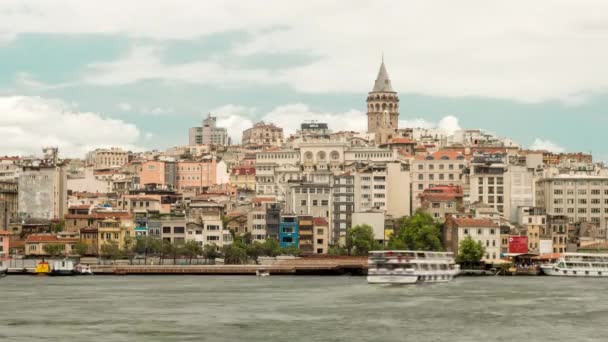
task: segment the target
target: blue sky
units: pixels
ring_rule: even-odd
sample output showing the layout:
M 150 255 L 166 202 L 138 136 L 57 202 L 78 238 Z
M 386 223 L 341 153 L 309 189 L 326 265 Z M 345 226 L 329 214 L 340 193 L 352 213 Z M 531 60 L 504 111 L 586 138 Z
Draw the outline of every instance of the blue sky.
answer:
M 608 160 L 608 145 L 602 140 L 607 123 L 608 49 L 604 43 L 608 37 L 608 5 L 601 1 L 560 2 L 539 1 L 532 5 L 516 1 L 504 6 L 481 1 L 413 1 L 334 1 L 314 1 L 304 4 L 265 1 L 263 8 L 252 2 L 151 1 L 122 3 L 116 0 L 85 4 L 81 1 L 1 1 L 0 5 L 0 132 L 6 138 L 0 141 L 0 154 L 36 153 L 43 144 L 59 145 L 65 155 L 82 156 L 88 148 L 115 145 L 136 149 L 161 149 L 187 143 L 187 129 L 199 122 L 203 114 L 214 112 L 238 140 L 241 130 L 259 119 L 274 120 L 292 132 L 302 119 L 326 120 L 334 130 L 365 128 L 365 95 L 372 87 L 383 51 L 388 71 L 401 99 L 401 125 L 435 126 L 445 116 L 456 116 L 460 128 L 481 128 L 513 139 L 524 146 L 544 147 L 556 150 L 593 152 L 598 159 Z M 552 16 L 542 15 L 550 5 Z

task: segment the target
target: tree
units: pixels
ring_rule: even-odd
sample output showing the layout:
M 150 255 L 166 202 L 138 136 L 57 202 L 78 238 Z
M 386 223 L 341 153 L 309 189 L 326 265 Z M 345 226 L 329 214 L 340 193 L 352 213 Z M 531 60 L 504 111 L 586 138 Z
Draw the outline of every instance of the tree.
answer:
M 112 240 L 104 243 L 101 247 L 101 255 L 106 258 L 113 260 L 119 259 L 121 256 L 121 251 L 117 241 Z
M 160 263 L 163 264 L 163 260 L 164 260 L 166 256 L 174 255 L 175 251 L 175 247 L 170 241 L 166 240 L 162 240 L 160 247 L 160 251 L 161 257 Z M 175 259 L 174 262 L 175 264 Z
M 271 238 L 267 238 L 264 242 L 262 248 L 263 246 L 263 255 L 271 257 L 275 257 L 279 255 L 281 252 L 281 248 L 279 243 L 277 239 Z
M 343 256 L 348 254 L 348 252 L 345 247 L 334 245 L 329 247 L 328 254 L 334 256 Z
M 283 248 L 282 247 L 281 254 L 285 255 L 298 256 L 300 255 L 300 251 L 298 247 L 294 245 L 287 247 Z
M 57 233 L 63 231 L 65 227 L 65 220 L 62 219 L 57 222 L 52 224 L 51 229 L 53 233 Z
M 193 258 L 197 257 L 203 253 L 203 251 L 201 247 L 198 242 L 193 240 L 188 240 L 183 247 L 183 254 L 189 258 L 189 264 L 191 264 Z
M 482 259 L 485 254 L 485 248 L 481 241 L 476 241 L 471 238 L 471 236 L 468 236 L 460 242 L 457 260 L 458 263 L 470 264 L 477 263 Z
M 43 251 L 48 255 L 52 257 L 54 257 L 59 256 L 63 254 L 65 250 L 65 245 L 63 244 L 56 243 L 52 243 L 50 244 L 45 244 L 43 247 Z
M 72 251 L 76 254 L 80 256 L 84 256 L 87 254 L 88 254 L 89 249 L 89 245 L 82 241 L 80 241 L 76 243 L 72 249 Z
M 254 241 L 254 242 L 248 245 L 246 245 L 246 251 L 247 257 L 254 261 L 256 265 L 257 264 L 258 264 L 259 255 L 260 256 L 264 255 L 265 249 L 265 245 L 257 241 Z
M 206 260 L 214 260 L 218 257 L 220 256 L 220 252 L 218 246 L 214 244 L 206 244 L 203 248 L 202 254 Z
M 125 256 L 129 261 L 130 264 L 133 264 L 133 260 L 134 260 L 137 254 L 137 246 L 136 242 L 132 237 L 128 236 L 127 235 L 124 239 L 123 248 L 122 246 L 121 254 Z
M 443 250 L 441 239 L 441 232 L 440 225 L 435 221 L 431 215 L 422 211 L 418 211 L 412 216 L 401 219 L 399 226 L 389 239 L 388 246 L 390 249 L 413 250 L 436 251 Z
M 382 248 L 381 244 L 375 241 L 372 227 L 364 224 L 355 226 L 348 229 L 346 235 L 346 250 L 349 255 L 367 255 L 370 250 L 374 250 Z
M 235 241 L 231 244 L 225 245 L 222 250 L 224 257 L 224 264 L 243 264 L 247 263 L 248 257 L 247 258 L 246 246 L 239 241 Z

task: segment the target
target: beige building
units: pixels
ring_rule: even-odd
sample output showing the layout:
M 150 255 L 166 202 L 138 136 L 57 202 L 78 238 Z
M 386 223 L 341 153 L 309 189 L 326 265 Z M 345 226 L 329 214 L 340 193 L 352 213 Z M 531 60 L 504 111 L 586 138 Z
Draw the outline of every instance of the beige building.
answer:
M 107 169 L 114 168 L 122 166 L 128 163 L 129 159 L 128 152 L 120 148 L 114 147 L 110 149 L 97 149 L 87 154 L 87 161 L 89 165 L 92 165 L 94 170 Z
M 568 218 L 569 223 L 586 222 L 590 222 L 595 224 L 605 231 L 607 225 L 608 211 L 608 177 L 600 176 L 576 175 L 559 175 L 559 176 L 541 179 L 536 184 L 536 206 L 546 208 L 547 215 L 556 216 L 564 216 Z
M 301 172 L 299 164 L 300 160 L 300 152 L 293 150 L 277 150 L 273 151 L 264 151 L 256 153 L 255 168 L 255 174 L 256 184 L 255 189 L 256 195 L 266 197 L 273 197 L 279 200 L 285 200 L 289 186 L 289 182 L 293 181 L 297 181 L 301 179 Z
M 371 210 L 378 210 L 394 217 L 401 217 L 410 214 L 411 210 L 410 193 L 411 176 L 410 174 L 409 165 L 399 162 L 391 162 L 387 163 L 373 163 L 354 172 L 354 211 L 360 212 Z
M 432 188 L 436 186 L 449 186 L 453 185 L 463 187 L 464 183 L 462 170 L 466 167 L 468 162 L 463 151 L 446 150 L 424 155 L 417 155 L 412 164 L 412 197 L 413 201 L 412 206 L 412 211 L 414 211 L 422 206 L 420 194 L 422 194 L 425 189 Z
M 267 123 L 260 121 L 250 128 L 243 131 L 242 138 L 242 145 L 250 145 L 273 146 L 280 147 L 283 141 L 283 128 L 277 126 L 272 123 Z
M 499 227 L 496 223 L 489 219 L 457 218 L 452 218 L 446 220 L 444 232 L 444 244 L 448 252 L 458 253 L 460 242 L 469 236 L 475 241 L 480 241 L 487 251 L 481 261 L 491 261 L 500 259 L 501 247 L 501 233 Z
M 232 169 L 230 175 L 229 184 L 234 186 L 239 189 L 251 190 L 255 190 L 256 171 L 255 167 L 247 166 L 237 166 Z

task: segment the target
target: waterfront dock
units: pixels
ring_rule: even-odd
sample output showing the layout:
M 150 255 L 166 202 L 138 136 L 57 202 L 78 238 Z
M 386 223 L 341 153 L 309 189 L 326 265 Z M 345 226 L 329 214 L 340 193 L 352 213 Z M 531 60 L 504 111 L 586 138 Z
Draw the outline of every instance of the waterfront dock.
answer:
M 334 275 L 351 274 L 362 275 L 367 272 L 367 257 L 325 257 L 319 258 L 311 257 L 282 260 L 278 260 L 268 264 L 254 265 L 256 264 L 234 265 L 217 264 L 213 265 L 189 265 L 185 264 L 175 265 L 133 265 L 121 263 L 111 264 L 90 264 L 92 272 L 97 275 L 255 275 L 257 270 L 265 269 L 272 275 Z M 8 269 L 9 274 L 34 274 L 34 267 L 17 267 Z

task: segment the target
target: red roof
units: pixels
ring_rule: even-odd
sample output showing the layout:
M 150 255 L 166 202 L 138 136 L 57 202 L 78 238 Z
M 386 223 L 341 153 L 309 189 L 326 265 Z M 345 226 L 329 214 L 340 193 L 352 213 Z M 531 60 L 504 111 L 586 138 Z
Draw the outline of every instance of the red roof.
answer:
M 441 186 L 436 186 L 432 188 L 428 188 L 423 191 L 419 196 L 420 198 L 428 200 L 434 200 L 438 201 L 445 200 L 453 200 L 463 196 L 463 192 L 461 186 L 445 185 L 439 185 Z
M 489 219 L 485 219 L 463 218 L 455 218 L 454 221 L 458 226 L 463 227 L 498 227 L 498 225 L 493 221 Z
M 0 230 L 0 235 L 9 235 L 12 234 L 8 231 L 4 230 Z
M 322 217 L 314 217 L 313 220 L 313 225 L 316 226 L 328 226 L 328 223 L 326 219 Z
M 34 235 L 36 234 L 28 236 L 25 242 L 28 243 L 48 242 L 59 242 L 59 239 L 54 235 Z
M 90 209 L 91 207 L 91 205 L 74 205 L 72 206 L 71 206 L 67 209 Z
M 21 240 L 18 240 L 14 241 L 10 241 L 9 244 L 9 248 L 23 248 L 25 245 L 25 241 Z
M 234 175 L 255 175 L 255 167 L 236 167 L 232 169 L 231 173 Z

